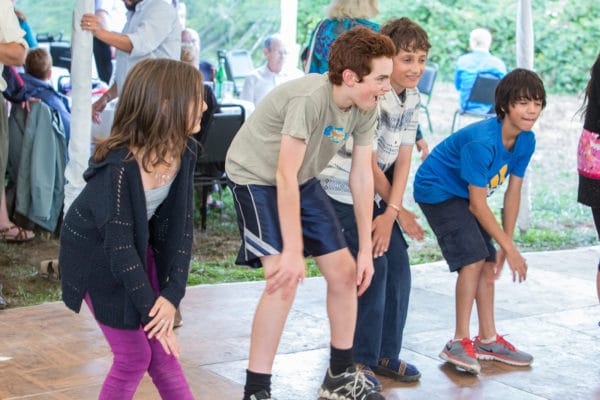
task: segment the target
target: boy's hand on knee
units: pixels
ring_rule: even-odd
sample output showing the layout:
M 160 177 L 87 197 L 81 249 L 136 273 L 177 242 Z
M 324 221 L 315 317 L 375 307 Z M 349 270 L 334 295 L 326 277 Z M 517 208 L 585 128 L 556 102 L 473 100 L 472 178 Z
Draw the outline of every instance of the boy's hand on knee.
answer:
M 489 283 L 492 283 L 500 277 L 504 264 L 506 260 L 506 254 L 504 250 L 503 249 L 499 249 L 496 254 L 496 258 L 495 262 L 493 266 L 493 272 L 490 280 Z
M 166 353 L 172 355 L 176 358 L 179 358 L 180 354 L 180 348 L 178 340 L 177 335 L 174 334 L 169 336 L 164 335 L 160 338 L 157 337 L 157 339 L 163 348 Z
M 395 220 L 394 215 L 390 218 L 386 218 L 386 214 L 379 216 L 375 218 L 372 225 L 372 229 L 373 257 L 381 257 L 388 250 L 393 224 Z
M 268 294 L 272 294 L 281 289 L 282 291 L 282 299 L 287 299 L 294 291 L 298 283 L 303 281 L 306 275 L 306 268 L 303 255 L 301 253 L 297 253 L 284 250 L 280 255 L 275 268 L 269 273 L 264 275 L 267 282 L 266 291 Z
M 372 255 L 370 251 L 364 252 L 359 251 L 357 258 L 357 279 L 356 283 L 358 287 L 357 294 L 359 297 L 366 291 L 369 286 L 371 282 L 374 271 Z

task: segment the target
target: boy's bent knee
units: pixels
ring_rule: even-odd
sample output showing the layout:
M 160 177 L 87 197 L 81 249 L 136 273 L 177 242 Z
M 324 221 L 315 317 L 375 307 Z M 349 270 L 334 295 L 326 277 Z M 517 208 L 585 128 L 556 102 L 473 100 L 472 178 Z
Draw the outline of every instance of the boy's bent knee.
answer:
M 356 277 L 357 271 L 356 262 L 348 250 L 349 249 L 344 248 L 333 253 L 315 258 L 321 271 L 329 286 L 354 287 L 356 286 Z

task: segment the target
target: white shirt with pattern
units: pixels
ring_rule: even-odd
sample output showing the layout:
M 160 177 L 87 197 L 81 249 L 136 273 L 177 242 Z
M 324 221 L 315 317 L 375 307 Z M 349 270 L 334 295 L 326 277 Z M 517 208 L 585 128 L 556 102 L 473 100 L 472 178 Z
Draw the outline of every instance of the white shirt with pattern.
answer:
M 396 161 L 400 147 L 404 145 L 410 146 L 414 145 L 418 123 L 420 100 L 418 89 L 407 89 L 399 96 L 392 90 L 381 96 L 378 106 L 378 122 L 372 150 L 377 153 L 377 164 L 385 172 Z M 353 204 L 352 195 L 349 184 L 349 177 L 352 161 L 352 144 L 349 140 L 336 154 L 319 177 L 322 186 L 330 197 L 344 204 Z

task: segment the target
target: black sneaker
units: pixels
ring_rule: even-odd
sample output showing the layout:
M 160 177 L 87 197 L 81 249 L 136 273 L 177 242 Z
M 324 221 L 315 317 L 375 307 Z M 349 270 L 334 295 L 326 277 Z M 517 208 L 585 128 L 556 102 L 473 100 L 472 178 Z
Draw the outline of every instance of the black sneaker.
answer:
M 275 400 L 275 399 L 271 397 L 269 393 L 265 390 L 261 390 L 261 391 L 250 396 L 250 400 Z
M 374 387 L 360 371 L 354 365 L 339 375 L 332 375 L 330 369 L 328 369 L 323 382 L 318 391 L 318 395 L 324 399 L 335 400 L 386 400 L 383 396 L 376 391 Z

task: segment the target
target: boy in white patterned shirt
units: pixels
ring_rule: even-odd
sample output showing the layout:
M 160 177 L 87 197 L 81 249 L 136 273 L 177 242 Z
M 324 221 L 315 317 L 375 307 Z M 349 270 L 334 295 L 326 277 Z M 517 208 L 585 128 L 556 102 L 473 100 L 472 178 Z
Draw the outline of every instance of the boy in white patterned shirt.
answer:
M 397 53 L 393 59 L 393 71 L 391 77 L 392 90 L 381 97 L 378 109 L 379 118 L 372 159 L 376 195 L 373 220 L 373 249 L 375 272 L 371 285 L 359 299 L 357 325 L 355 335 L 354 358 L 376 388 L 381 389 L 381 385 L 375 373 L 403 382 L 417 381 L 421 376 L 416 367 L 398 358 L 402 343 L 402 338 L 408 306 L 411 281 L 407 245 L 400 227 L 413 239 L 422 240 L 424 231 L 416 221 L 417 216 L 402 206 L 417 129 L 420 100 L 417 84 L 424 71 L 430 45 L 426 31 L 406 17 L 388 22 L 379 32 L 390 37 L 396 46 Z M 357 256 L 358 240 L 349 182 L 352 152 L 352 143 L 346 143 L 319 177 L 321 184 L 331 199 L 344 229 L 345 238 L 352 253 Z M 384 174 L 393 164 L 394 178 L 391 184 Z

